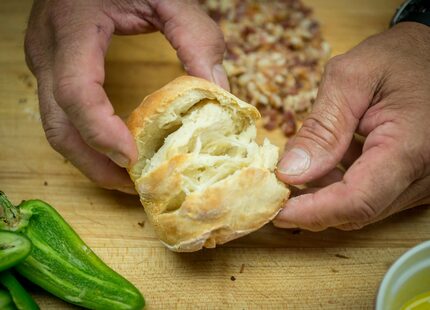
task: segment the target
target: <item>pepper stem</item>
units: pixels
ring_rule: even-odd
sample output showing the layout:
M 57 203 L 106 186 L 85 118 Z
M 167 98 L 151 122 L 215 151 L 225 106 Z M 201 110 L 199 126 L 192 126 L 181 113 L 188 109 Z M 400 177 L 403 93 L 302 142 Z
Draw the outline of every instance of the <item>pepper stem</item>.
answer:
M 4 192 L 0 191 L 0 229 L 3 230 L 14 231 L 19 229 L 21 217 L 20 215 L 20 211 L 18 206 L 14 206 L 8 199 Z

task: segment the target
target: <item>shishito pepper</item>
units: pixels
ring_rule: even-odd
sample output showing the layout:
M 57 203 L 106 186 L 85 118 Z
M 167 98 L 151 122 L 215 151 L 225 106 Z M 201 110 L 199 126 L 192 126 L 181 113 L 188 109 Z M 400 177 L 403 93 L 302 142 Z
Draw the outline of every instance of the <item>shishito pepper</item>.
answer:
M 12 267 L 23 261 L 29 254 L 31 250 L 31 244 L 30 240 L 21 234 L 12 232 L 0 231 L 0 285 L 9 290 L 9 293 L 2 292 L 0 298 L 3 298 L 3 302 L 0 302 L 0 309 L 36 310 L 39 308 L 31 296 L 25 290 L 15 278 L 7 269 Z M 7 300 L 11 298 L 11 302 Z
M 21 232 L 29 238 L 33 245 L 30 255 L 22 262 L 14 267 L 20 274 L 51 293 L 68 302 L 91 309 L 142 309 L 145 303 L 142 295 L 131 283 L 108 267 L 79 237 L 54 208 L 40 200 L 32 200 L 24 201 L 18 206 L 13 206 L 7 199 L 4 193 L 0 192 L 0 229 Z
M 0 309 L 5 310 L 15 310 L 17 309 L 13 302 L 11 295 L 6 291 L 1 289 L 0 290 Z
M 17 264 L 25 259 L 29 254 L 31 250 L 31 243 L 28 238 L 21 234 L 5 231 L 0 231 L 0 272 L 9 268 Z
M 0 283 L 9 290 L 9 293 L 12 298 L 13 302 L 15 306 L 18 310 L 38 310 L 40 309 L 29 293 L 24 289 L 21 285 L 11 273 L 10 271 L 4 271 L 0 273 Z

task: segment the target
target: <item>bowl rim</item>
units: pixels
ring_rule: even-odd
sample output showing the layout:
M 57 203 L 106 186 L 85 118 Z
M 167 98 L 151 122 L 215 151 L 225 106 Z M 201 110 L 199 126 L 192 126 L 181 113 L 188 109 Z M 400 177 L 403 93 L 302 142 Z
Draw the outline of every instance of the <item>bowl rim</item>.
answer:
M 400 256 L 390 267 L 384 276 L 377 293 L 375 306 L 376 310 L 384 309 L 382 304 L 383 300 L 383 296 L 387 290 L 388 286 L 392 279 L 395 273 L 399 268 L 401 266 L 408 260 L 419 252 L 428 248 L 430 248 L 430 240 L 427 240 L 409 249 Z

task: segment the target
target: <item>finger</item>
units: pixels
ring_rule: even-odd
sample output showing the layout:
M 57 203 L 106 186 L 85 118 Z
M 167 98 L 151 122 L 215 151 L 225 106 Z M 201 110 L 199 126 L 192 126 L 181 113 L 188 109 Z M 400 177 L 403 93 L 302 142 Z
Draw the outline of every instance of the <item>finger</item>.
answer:
M 322 188 L 314 187 L 298 188 L 293 186 L 289 186 L 289 187 L 291 191 L 290 200 L 293 197 L 299 196 L 311 193 L 315 193 Z M 298 226 L 289 222 L 284 221 L 277 218 L 274 218 L 276 219 L 272 220 L 273 225 L 279 228 L 297 228 Z
M 300 227 L 315 231 L 323 230 L 328 227 L 339 226 L 344 224 L 369 222 L 378 217 L 380 213 L 396 199 L 398 195 L 408 187 L 412 179 L 407 166 L 398 164 L 406 161 L 405 155 L 400 151 L 387 145 L 377 144 L 370 147 L 350 168 L 346 173 L 342 181 L 335 183 L 312 194 L 306 194 L 288 200 L 284 208 L 278 215 L 276 220 L 293 224 Z
M 190 74 L 210 80 L 224 88 L 229 90 L 229 84 L 222 62 L 225 49 L 225 44 L 222 32 L 213 20 L 194 2 L 180 1 L 150 1 L 160 19 L 161 25 L 161 30 L 172 45 L 176 49 L 178 57 L 184 65 L 185 70 Z
M 354 134 L 354 136 L 344 156 L 341 161 L 341 168 L 337 167 L 333 169 L 325 175 L 320 178 L 307 183 L 309 186 L 316 187 L 325 187 L 333 183 L 341 181 L 343 178 L 345 169 L 347 169 L 359 158 L 362 153 L 363 143 L 358 140 Z
M 277 220 L 278 219 L 274 219 L 272 222 L 273 225 L 278 228 L 282 228 L 289 229 L 297 228 L 299 227 L 295 224 L 289 222 Z
M 427 189 L 430 188 L 430 177 L 425 177 L 414 182 L 402 193 L 382 212 L 375 218 L 369 221 L 365 222 L 361 222 L 349 223 L 335 227 L 342 230 L 354 230 L 359 229 L 370 224 L 380 221 L 394 214 L 414 207 L 426 205 L 430 205 L 430 196 Z
M 136 193 L 133 185 L 125 169 L 119 167 L 107 157 L 90 148 L 82 139 L 77 131 L 70 122 L 62 109 L 57 105 L 53 96 L 52 74 L 49 70 L 39 71 L 37 76 L 38 84 L 38 93 L 42 123 L 48 140 L 51 146 L 68 160 L 91 180 L 100 186 L 109 189 L 115 189 L 132 194 Z
M 352 139 L 350 144 L 341 161 L 341 164 L 344 169 L 347 169 L 361 156 L 363 147 L 363 143 L 354 135 L 353 139 Z
M 307 183 L 308 186 L 321 188 L 342 180 L 346 169 L 347 169 L 361 156 L 363 144 L 357 140 L 358 139 L 353 138 L 350 145 L 345 153 L 344 157 L 341 161 L 341 167 L 337 167 L 328 172 L 327 174 L 317 179 Z
M 44 70 L 52 67 L 52 55 L 53 37 L 51 29 L 45 21 L 45 13 L 43 7 L 43 2 L 35 1 L 32 6 L 31 12 L 28 21 L 24 42 L 25 58 L 26 63 L 31 72 L 36 76 L 39 70 Z
M 307 194 L 314 193 L 320 190 L 322 188 L 316 187 L 307 187 L 301 189 L 295 188 L 295 190 L 293 190 L 292 189 L 290 198 Z M 297 224 L 294 224 L 290 222 L 282 220 L 277 217 L 271 221 L 275 227 L 281 228 L 285 228 L 289 229 L 294 228 L 298 228 Z M 291 189 L 291 185 L 289 188 Z
M 341 56 L 330 61 L 326 68 L 313 110 L 305 121 L 295 137 L 288 142 L 286 152 L 278 165 L 277 175 L 279 179 L 288 184 L 302 184 L 323 176 L 335 167 L 341 160 L 349 146 L 360 118 L 363 114 L 371 101 L 373 94 L 372 77 L 365 73 L 360 72 L 362 66 L 349 56 Z
M 109 18 L 99 13 L 89 10 L 81 12 L 79 21 L 69 20 L 67 15 L 63 15 L 61 20 L 53 20 L 59 25 L 54 25 L 56 46 L 55 50 L 53 74 L 55 100 L 64 111 L 85 142 L 93 148 L 107 156 L 120 166 L 125 167 L 136 160 L 137 152 L 134 141 L 124 122 L 115 113 L 102 86 L 104 81 L 104 57 L 110 37 L 113 31 L 113 26 Z
M 318 187 L 320 188 L 325 187 L 334 183 L 338 182 L 342 180 L 344 175 L 344 171 L 339 168 L 336 167 L 322 177 L 308 183 L 309 186 L 314 187 Z

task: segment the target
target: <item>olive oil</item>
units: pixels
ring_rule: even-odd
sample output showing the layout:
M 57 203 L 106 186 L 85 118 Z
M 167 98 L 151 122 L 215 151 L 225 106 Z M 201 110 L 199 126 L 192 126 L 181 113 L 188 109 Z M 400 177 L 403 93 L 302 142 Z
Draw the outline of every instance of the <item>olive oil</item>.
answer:
M 428 291 L 413 298 L 407 302 L 402 306 L 401 310 L 430 310 L 430 291 Z

